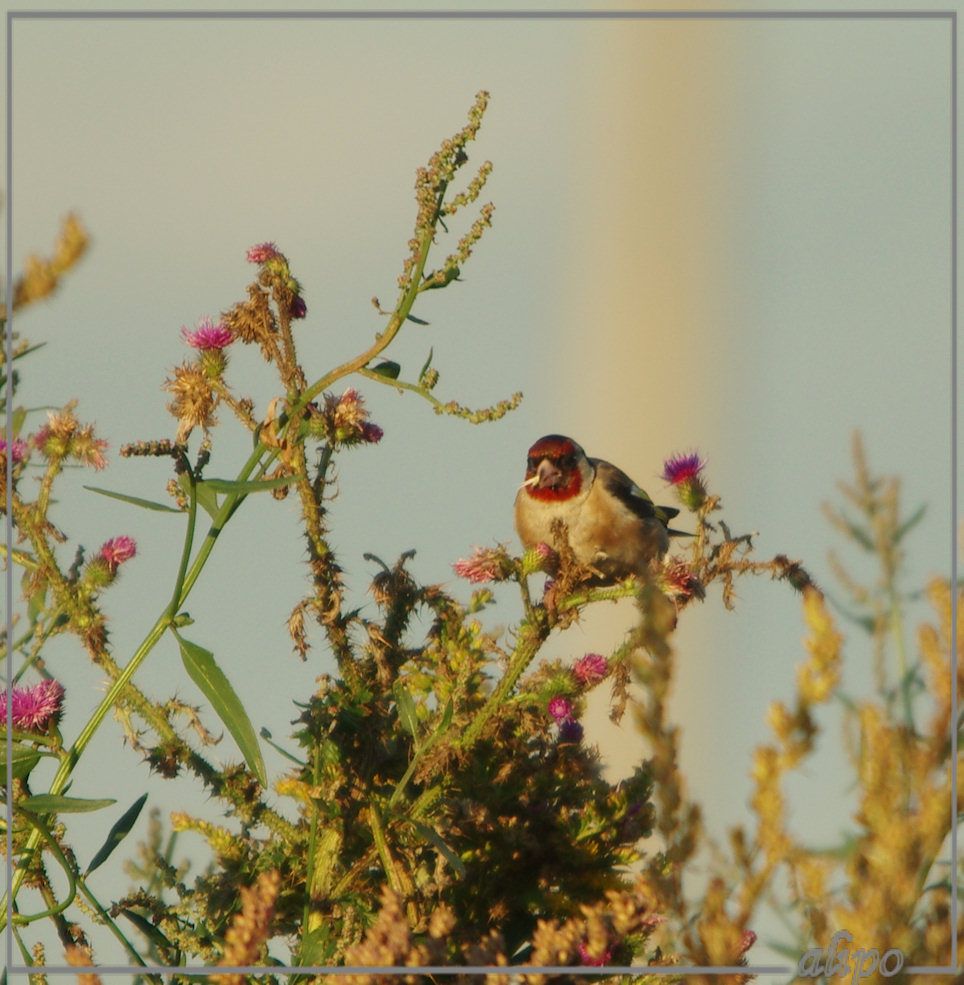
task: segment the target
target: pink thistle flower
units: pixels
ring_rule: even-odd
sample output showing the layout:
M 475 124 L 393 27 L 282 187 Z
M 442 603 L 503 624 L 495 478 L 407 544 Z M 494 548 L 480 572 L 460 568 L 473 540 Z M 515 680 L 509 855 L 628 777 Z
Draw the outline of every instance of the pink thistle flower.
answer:
M 10 456 L 13 462 L 17 463 L 23 461 L 30 447 L 26 441 L 19 439 L 14 439 L 13 443 L 10 450 Z M 6 457 L 7 449 L 7 443 L 5 438 L 0 438 L 0 456 Z
M 681 602 L 693 597 L 704 598 L 705 594 L 704 588 L 685 561 L 677 557 L 668 560 L 664 566 L 660 580 L 660 586 L 664 594 L 677 601 Z
M 745 954 L 753 945 L 757 939 L 757 935 L 753 930 L 747 929 L 742 934 L 740 950 L 741 955 Z
M 697 452 L 673 456 L 665 461 L 663 476 L 664 480 L 674 485 L 696 477 L 706 465 Z
M 573 664 L 573 674 L 580 685 L 588 688 L 602 681 L 607 675 L 609 671 L 608 660 L 604 656 L 594 653 L 588 653 Z
M 59 682 L 52 680 L 44 680 L 32 686 L 14 689 L 10 698 L 13 724 L 15 728 L 27 730 L 41 730 L 61 714 L 64 689 Z M 0 724 L 7 725 L 7 692 L 3 691 L 3 700 L 0 709 Z
M 108 540 L 101 548 L 98 555 L 106 563 L 111 574 L 115 574 L 118 566 L 134 556 L 136 552 L 136 544 L 131 537 L 123 535 Z
M 612 950 L 608 947 L 604 950 L 601 956 L 595 957 L 590 955 L 588 947 L 586 943 L 580 942 L 578 948 L 580 959 L 583 965 L 590 966 L 604 966 L 612 959 Z
M 691 453 L 673 456 L 665 461 L 662 478 L 674 486 L 681 502 L 689 509 L 696 510 L 703 505 L 706 498 L 706 489 L 701 476 L 705 463 L 695 451 Z
M 369 443 L 378 443 L 383 436 L 384 432 L 380 426 L 369 421 L 365 421 L 361 423 L 362 441 Z
M 254 246 L 248 249 L 246 256 L 247 261 L 260 264 L 281 255 L 273 242 L 266 242 Z
M 184 341 L 191 347 L 203 350 L 221 350 L 234 341 L 234 335 L 226 325 L 222 322 L 215 324 L 211 318 L 205 316 L 198 320 L 197 327 L 192 331 L 183 326 L 181 332 Z
M 548 712 L 557 723 L 572 718 L 573 705 L 566 697 L 558 696 L 551 699 L 548 704 Z
M 473 555 L 468 559 L 461 558 L 451 565 L 458 576 L 464 578 L 473 583 L 482 583 L 492 581 L 499 581 L 504 579 L 503 569 L 504 551 L 501 547 L 494 549 L 475 546 Z
M 369 414 L 364 405 L 364 399 L 355 388 L 349 386 L 339 398 L 330 393 L 325 396 L 325 415 L 327 419 L 329 431 L 335 442 L 347 445 L 362 443 L 377 443 L 383 435 L 382 429 L 377 425 L 369 421 Z

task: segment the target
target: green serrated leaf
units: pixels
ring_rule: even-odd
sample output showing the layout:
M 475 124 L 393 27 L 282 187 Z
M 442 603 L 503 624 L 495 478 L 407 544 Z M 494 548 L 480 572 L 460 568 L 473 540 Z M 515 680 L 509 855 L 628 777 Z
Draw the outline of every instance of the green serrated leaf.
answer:
M 55 813 L 75 813 L 96 811 L 117 803 L 113 798 L 91 799 L 73 798 L 60 795 L 46 794 L 41 794 L 25 798 L 16 805 L 25 812 L 40 815 Z
M 393 692 L 398 709 L 400 722 L 407 732 L 415 739 L 417 738 L 417 727 L 418 723 L 415 704 L 411 696 L 399 680 L 393 684 Z
M 88 875 L 103 863 L 131 830 L 147 800 L 149 794 L 145 793 L 134 802 L 116 823 L 112 827 L 105 841 L 86 869 L 85 875 Z
M 180 648 L 182 660 L 189 675 L 211 704 L 213 709 L 231 734 L 249 767 L 263 786 L 267 785 L 266 772 L 259 744 L 255 732 L 240 700 L 227 678 L 218 666 L 211 652 L 184 639 L 174 630 Z
M 297 476 L 285 475 L 269 479 L 239 481 L 241 480 L 207 479 L 197 483 L 199 487 L 203 486 L 215 492 L 228 494 L 241 493 L 245 494 L 262 492 L 290 485 L 296 481 Z
M 35 749 L 18 742 L 12 742 L 12 772 L 14 778 L 22 778 L 27 776 L 41 759 L 40 753 Z M 6 741 L 0 736 L 0 777 L 5 777 L 7 760 L 6 755 Z
M 101 495 L 118 500 L 146 509 L 157 511 L 176 513 L 181 513 L 182 511 L 164 504 L 149 500 L 101 488 L 85 485 L 83 488 Z

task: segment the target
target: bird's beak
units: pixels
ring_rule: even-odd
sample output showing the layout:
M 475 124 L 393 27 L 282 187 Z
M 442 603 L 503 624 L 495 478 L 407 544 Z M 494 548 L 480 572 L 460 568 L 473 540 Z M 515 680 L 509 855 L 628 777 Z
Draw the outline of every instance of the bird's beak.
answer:
M 562 473 L 547 459 L 543 459 L 539 464 L 534 478 L 539 486 L 543 488 L 555 488 L 560 482 L 562 478 Z

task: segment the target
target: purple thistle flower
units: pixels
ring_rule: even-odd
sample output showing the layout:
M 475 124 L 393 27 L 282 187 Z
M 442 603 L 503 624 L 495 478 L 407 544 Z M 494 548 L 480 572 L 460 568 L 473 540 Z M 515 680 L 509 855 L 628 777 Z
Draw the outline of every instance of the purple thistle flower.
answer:
M 559 730 L 560 740 L 564 742 L 577 742 L 582 739 L 584 732 L 582 724 L 574 718 L 569 717 L 562 720 L 559 724 Z
M 548 704 L 548 711 L 555 721 L 558 723 L 572 716 L 572 703 L 566 698 L 562 696 L 558 696 L 551 699 Z
M 14 439 L 11 449 L 11 457 L 14 463 L 23 461 L 29 447 L 27 442 L 21 439 Z M 5 458 L 7 450 L 6 438 L 0 438 L 0 456 Z
M 181 332 L 184 341 L 191 347 L 203 350 L 221 350 L 234 341 L 234 335 L 227 326 L 220 322 L 215 324 L 211 318 L 205 316 L 198 320 L 197 327 L 192 331 L 183 326 Z
M 99 556 L 106 563 L 111 574 L 115 573 L 119 565 L 125 562 L 134 556 L 136 552 L 136 544 L 131 537 L 124 535 L 109 539 L 100 549 Z
M 64 687 L 56 680 L 44 680 L 29 687 L 14 688 L 10 700 L 14 727 L 26 730 L 40 730 L 46 727 L 51 720 L 61 715 Z M 0 709 L 0 724 L 6 725 L 7 717 L 7 692 L 4 690 Z
M 250 262 L 260 264 L 281 255 L 273 242 L 266 242 L 249 248 L 246 254 L 246 259 Z
M 690 510 L 698 510 L 706 500 L 706 489 L 700 474 L 707 463 L 695 452 L 691 453 L 673 456 L 665 461 L 662 478 L 673 485 L 681 502 Z
M 458 576 L 466 579 L 474 583 L 503 580 L 502 561 L 503 552 L 499 549 L 493 549 L 476 546 L 473 555 L 468 559 L 458 559 L 452 566 Z
M 584 687 L 590 687 L 602 681 L 607 675 L 609 671 L 608 660 L 602 655 L 594 653 L 588 653 L 573 664 L 573 674 L 579 683 Z

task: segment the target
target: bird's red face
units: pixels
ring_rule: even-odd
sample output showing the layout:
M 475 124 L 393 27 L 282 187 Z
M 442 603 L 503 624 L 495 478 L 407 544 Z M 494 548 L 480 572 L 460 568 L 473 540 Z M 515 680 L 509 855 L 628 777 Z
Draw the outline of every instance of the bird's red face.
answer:
M 540 438 L 528 451 L 526 475 L 523 485 L 528 495 L 535 499 L 545 501 L 564 501 L 578 494 L 582 486 L 580 463 L 586 458 L 581 448 L 570 439 L 559 435 L 549 435 Z

